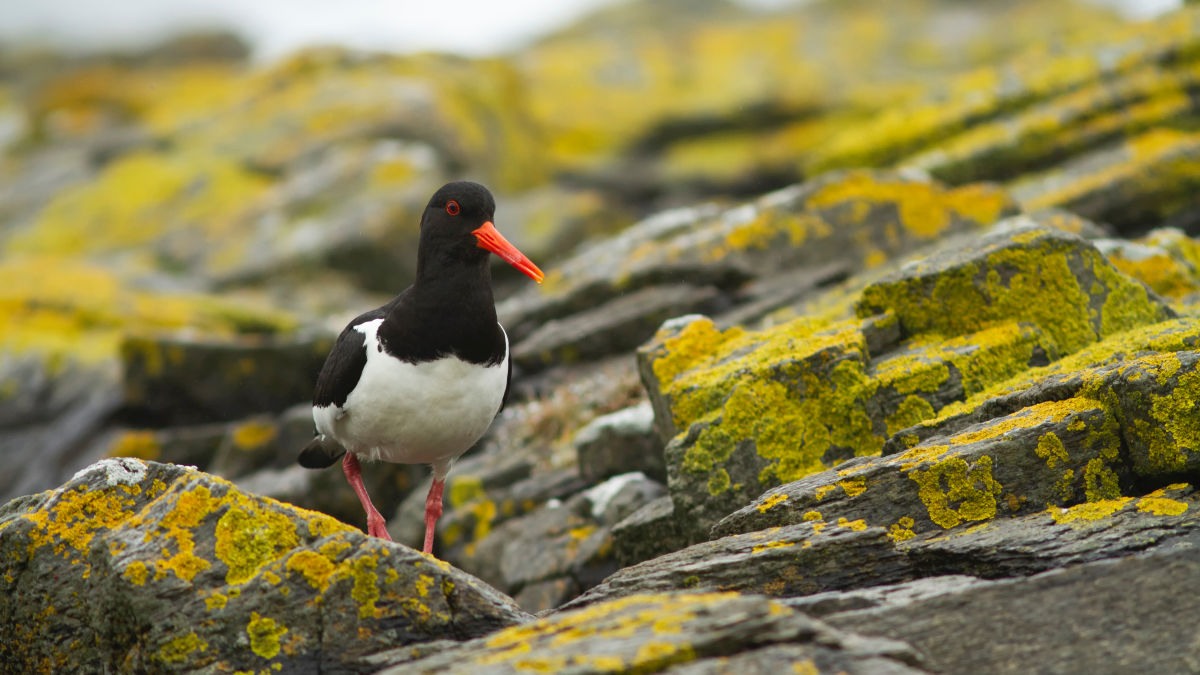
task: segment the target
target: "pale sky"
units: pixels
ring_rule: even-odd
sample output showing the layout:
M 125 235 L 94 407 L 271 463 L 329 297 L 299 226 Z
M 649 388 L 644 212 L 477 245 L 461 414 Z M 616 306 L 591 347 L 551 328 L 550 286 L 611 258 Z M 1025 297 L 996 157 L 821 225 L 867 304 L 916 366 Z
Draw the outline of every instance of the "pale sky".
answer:
M 257 57 L 268 60 L 310 43 L 335 44 L 399 52 L 432 49 L 481 56 L 510 50 L 529 40 L 573 21 L 591 10 L 618 0 L 92 0 L 0 0 L 0 40 L 39 38 L 82 48 L 109 47 L 152 42 L 177 31 L 201 25 L 232 27 L 254 43 Z M 1134 16 L 1151 16 L 1179 5 L 1179 0 L 1092 0 L 1118 6 Z M 738 0 L 746 4 L 764 6 L 779 5 L 802 0 Z

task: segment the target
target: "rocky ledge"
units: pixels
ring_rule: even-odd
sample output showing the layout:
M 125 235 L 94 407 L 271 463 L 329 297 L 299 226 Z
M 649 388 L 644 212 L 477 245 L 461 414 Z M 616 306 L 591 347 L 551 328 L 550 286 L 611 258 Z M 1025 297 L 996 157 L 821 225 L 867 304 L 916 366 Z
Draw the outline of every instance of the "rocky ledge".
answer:
M 857 3 L 809 3 L 768 16 L 703 1 L 713 21 L 674 21 L 679 3 L 654 0 L 606 11 L 513 57 L 478 60 L 312 50 L 268 66 L 250 66 L 226 38 L 109 64 L 0 60 L 23 84 L 0 88 L 0 307 L 7 313 L 0 370 L 0 494 L 0 665 L 21 672 L 285 672 L 1056 673 L 1195 672 L 1195 609 L 1180 589 L 1200 577 L 1200 260 L 1196 117 L 1200 9 L 1193 5 L 1140 24 L 1064 0 L 908 3 L 893 26 L 864 21 Z M 413 215 L 433 185 L 466 173 L 496 187 L 499 224 L 548 271 L 543 287 L 518 289 L 497 271 L 498 310 L 512 342 L 513 384 L 507 409 L 449 475 L 433 558 L 420 553 L 426 468 L 369 465 L 364 474 L 396 544 L 363 536 L 361 508 L 338 470 L 302 470 L 294 456 L 313 431 L 306 399 L 334 330 L 410 278 Z M 950 9 L 971 50 L 926 41 Z M 596 76 L 583 92 L 563 62 Z M 843 35 L 853 55 L 831 49 L 824 35 Z M 630 76 L 627 51 L 654 65 Z M 1013 16 L 1037 16 L 1028 31 L 1010 31 Z M 648 16 L 656 31 L 629 29 Z

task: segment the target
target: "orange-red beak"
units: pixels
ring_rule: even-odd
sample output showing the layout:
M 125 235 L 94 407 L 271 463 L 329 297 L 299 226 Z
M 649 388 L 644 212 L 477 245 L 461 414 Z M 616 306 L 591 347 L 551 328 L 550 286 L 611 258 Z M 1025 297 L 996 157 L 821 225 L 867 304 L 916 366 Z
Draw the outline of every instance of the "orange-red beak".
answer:
M 502 236 L 491 221 L 486 221 L 478 228 L 472 232 L 478 240 L 478 246 L 494 253 L 513 266 L 540 284 L 545 275 L 535 264 Z

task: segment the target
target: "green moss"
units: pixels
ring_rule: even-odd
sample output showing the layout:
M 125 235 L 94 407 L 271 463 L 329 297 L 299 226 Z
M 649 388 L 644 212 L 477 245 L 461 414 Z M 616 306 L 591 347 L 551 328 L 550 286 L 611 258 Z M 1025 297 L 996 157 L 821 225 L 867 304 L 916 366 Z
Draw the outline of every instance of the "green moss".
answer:
M 997 499 L 1003 488 L 992 476 L 992 458 L 988 456 L 979 457 L 972 465 L 960 456 L 950 456 L 936 463 L 927 469 L 913 469 L 907 476 L 917 484 L 918 495 L 927 508 L 930 520 L 947 530 L 965 521 L 980 521 L 996 517 Z
M 257 612 L 252 612 L 251 619 L 247 625 L 246 631 L 249 638 L 252 652 L 265 659 L 271 659 L 277 656 L 281 650 L 280 639 L 288 630 L 284 625 L 269 617 L 260 616 Z

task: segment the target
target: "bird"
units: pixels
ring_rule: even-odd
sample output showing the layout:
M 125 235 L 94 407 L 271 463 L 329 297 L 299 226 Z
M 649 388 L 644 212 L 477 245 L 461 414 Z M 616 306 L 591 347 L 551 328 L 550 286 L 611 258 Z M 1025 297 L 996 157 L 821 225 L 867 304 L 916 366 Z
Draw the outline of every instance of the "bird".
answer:
M 488 257 L 493 253 L 540 284 L 544 272 L 499 233 L 494 224 L 495 201 L 489 189 L 475 182 L 453 181 L 434 192 L 421 215 L 415 281 L 387 304 L 356 316 L 339 334 L 318 376 L 313 399 L 314 439 L 299 452 L 298 464 L 318 470 L 332 465 L 341 457 L 343 470 L 366 514 L 367 534 L 391 541 L 384 518 L 374 506 L 362 480 L 361 460 L 431 465 L 433 481 L 426 498 L 424 552 L 432 555 L 435 525 L 442 512 L 444 482 L 454 461 L 481 439 L 507 401 L 512 370 L 508 337 L 497 319 Z

